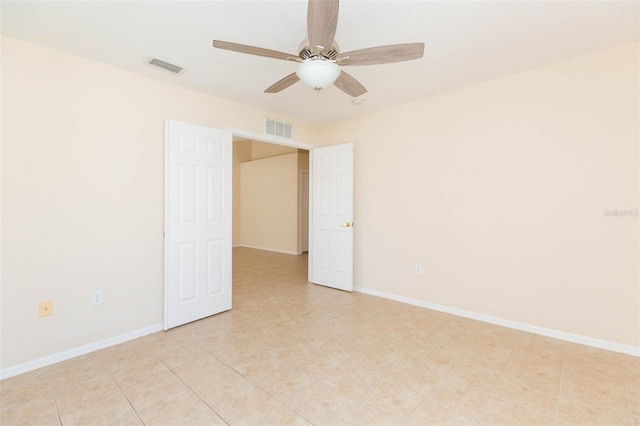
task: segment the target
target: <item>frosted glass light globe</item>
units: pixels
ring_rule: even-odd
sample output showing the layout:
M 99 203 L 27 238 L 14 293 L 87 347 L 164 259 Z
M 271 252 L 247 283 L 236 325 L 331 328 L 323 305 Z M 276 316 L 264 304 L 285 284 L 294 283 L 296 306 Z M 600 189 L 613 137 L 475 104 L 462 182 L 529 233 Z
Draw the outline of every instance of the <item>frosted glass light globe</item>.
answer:
M 322 59 L 312 59 L 308 61 L 300 63 L 296 71 L 296 74 L 305 85 L 312 89 L 319 90 L 332 85 L 341 73 L 340 67 L 334 62 Z

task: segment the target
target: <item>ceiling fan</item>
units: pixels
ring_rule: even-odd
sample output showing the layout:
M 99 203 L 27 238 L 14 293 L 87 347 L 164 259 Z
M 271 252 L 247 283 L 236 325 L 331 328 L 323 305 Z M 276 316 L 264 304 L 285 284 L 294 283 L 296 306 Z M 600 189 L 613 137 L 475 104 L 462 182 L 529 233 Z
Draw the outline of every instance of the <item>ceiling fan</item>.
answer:
M 380 46 L 340 53 L 339 48 L 334 39 L 338 18 L 339 0 L 309 0 L 307 15 L 307 24 L 308 40 L 302 41 L 297 55 L 246 45 L 217 40 L 213 40 L 213 46 L 221 49 L 277 59 L 299 62 L 296 72 L 290 74 L 266 89 L 264 93 L 277 93 L 302 80 L 305 85 L 318 91 L 333 84 L 344 92 L 353 97 L 358 97 L 367 92 L 366 88 L 352 76 L 341 70 L 341 66 L 349 66 L 372 65 L 420 59 L 424 53 L 424 43 L 410 43 Z

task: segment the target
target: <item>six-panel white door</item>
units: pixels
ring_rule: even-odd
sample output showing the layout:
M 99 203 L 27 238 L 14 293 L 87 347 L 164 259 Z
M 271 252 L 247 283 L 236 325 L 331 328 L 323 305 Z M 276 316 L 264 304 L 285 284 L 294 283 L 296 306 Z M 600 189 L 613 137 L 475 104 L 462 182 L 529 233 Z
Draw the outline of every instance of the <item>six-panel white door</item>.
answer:
M 353 144 L 344 144 L 314 149 L 311 152 L 311 235 L 309 261 L 309 281 L 314 283 L 353 292 Z
M 164 330 L 231 309 L 232 300 L 231 271 L 231 210 L 232 134 L 227 132 L 177 121 L 167 121 L 165 139 L 165 297 Z

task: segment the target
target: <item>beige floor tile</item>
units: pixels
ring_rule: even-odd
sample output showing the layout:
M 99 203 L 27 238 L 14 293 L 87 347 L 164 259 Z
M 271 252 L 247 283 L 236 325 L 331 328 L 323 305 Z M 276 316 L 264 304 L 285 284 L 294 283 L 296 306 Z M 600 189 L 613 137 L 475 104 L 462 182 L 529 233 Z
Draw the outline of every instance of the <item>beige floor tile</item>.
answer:
M 454 362 L 447 371 L 447 375 L 456 377 L 462 380 L 470 386 L 481 388 L 492 388 L 497 384 L 501 376 L 501 373 L 499 369 L 490 368 L 476 362 L 472 359 L 465 359 L 465 360 Z
M 564 368 L 563 373 L 561 387 L 561 394 L 573 396 L 604 405 L 620 411 L 629 411 L 629 406 L 625 389 L 624 384 L 621 377 L 611 380 L 608 372 L 604 373 L 593 370 L 588 370 L 575 368 Z
M 408 386 L 401 386 L 394 383 L 379 381 L 364 392 L 357 400 L 361 404 L 376 411 L 396 423 L 402 423 L 415 409 L 424 397 L 424 392 L 417 392 Z
M 283 356 L 275 351 L 261 351 L 263 352 L 258 352 L 251 356 L 236 363 L 231 365 L 234 369 L 253 382 L 263 378 L 277 370 L 285 364 L 291 361 L 292 356 Z
M 323 355 L 325 354 L 310 352 L 301 353 L 300 358 L 290 363 L 293 368 L 299 368 L 306 372 L 309 375 L 319 380 L 329 373 L 334 371 L 343 365 L 344 361 L 335 357 Z
M 446 407 L 426 398 L 414 411 L 408 419 L 402 424 L 414 426 L 434 425 L 445 426 L 469 426 L 477 424 L 478 422 L 454 412 L 451 408 Z
M 402 359 L 401 357 L 396 358 L 396 359 L 372 352 L 368 352 L 356 356 L 350 361 L 357 363 L 368 370 L 371 371 L 379 378 L 391 371 L 397 368 Z
M 0 401 L 2 402 L 0 408 L 8 409 L 15 405 L 20 406 L 31 400 L 48 400 L 52 399 L 53 395 L 52 391 L 48 383 L 46 374 L 42 369 L 37 371 L 26 373 L 19 376 L 0 381 Z
M 360 395 L 376 382 L 378 376 L 373 372 L 354 362 L 345 362 L 332 370 L 324 374 L 321 381 L 349 398 L 355 398 Z
M 157 375 L 138 383 L 122 389 L 128 399 L 137 411 L 160 400 L 177 394 L 186 388 L 185 384 L 171 371 Z
M 212 378 L 215 378 L 231 369 L 228 366 L 218 359 L 211 355 L 206 355 L 195 360 L 179 366 L 173 369 L 174 373 L 189 386 L 193 387 L 208 381 Z
M 137 414 L 134 412 L 122 417 L 117 419 L 111 423 L 108 424 L 111 426 L 136 426 L 143 425 L 143 423 Z
M 79 406 L 88 405 L 95 401 L 107 399 L 116 400 L 122 395 L 121 389 L 111 375 L 97 377 L 83 382 L 75 382 L 71 385 L 63 386 L 57 386 L 54 391 L 57 407 L 60 414 L 62 416 L 75 412 Z
M 446 375 L 427 393 L 427 398 L 451 409 L 455 412 L 476 421 L 480 420 L 490 397 L 490 393 L 487 388 L 470 386 L 467 382 L 455 376 Z
M 506 344 L 490 342 L 491 343 L 484 343 L 481 345 L 474 351 L 461 356 L 461 358 L 470 363 L 498 371 L 503 371 L 510 359 L 512 353 L 514 349 L 514 345 L 508 343 Z
M 561 396 L 559 408 L 559 423 L 565 425 L 574 425 L 578 426 L 589 425 L 594 425 L 609 426 L 622 425 L 627 426 L 632 425 L 633 420 L 629 414 L 617 411 L 601 405 L 578 398 L 566 396 Z
M 58 411 L 54 400 L 52 396 L 44 396 L 46 397 L 29 398 L 20 404 L 15 403 L 8 407 L 5 406 L 3 400 L 0 408 L 0 424 L 5 425 L 57 425 L 61 424 L 58 415 Z
M 494 397 L 489 403 L 480 425 L 499 425 L 510 426 L 517 425 L 526 426 L 524 425 L 539 426 L 547 425 L 551 426 L 555 425 L 555 421 L 554 417 L 545 415 L 537 411 L 506 401 Z
M 365 407 L 357 403 L 352 403 L 342 410 L 334 417 L 326 423 L 330 425 L 341 426 L 347 425 L 354 426 L 394 425 L 394 423 L 379 413 L 371 409 Z
M 208 409 L 207 405 L 189 389 L 186 388 L 169 397 L 161 399 L 137 411 L 145 425 L 154 425 L 181 424 L 194 419 L 196 415 Z
M 523 334 L 519 342 L 519 347 L 528 351 L 540 351 L 555 354 L 556 357 L 561 358 L 563 357 L 567 342 L 545 336 L 529 333 L 523 333 Z
M 137 362 L 131 363 L 113 372 L 112 375 L 121 387 L 128 388 L 148 379 L 155 377 L 157 375 L 165 374 L 169 371 L 168 367 L 159 359 L 154 357 L 152 358 L 146 358 Z
M 252 385 L 246 392 L 233 396 L 226 400 L 211 405 L 214 410 L 230 425 L 251 425 L 267 415 L 272 410 L 280 404 L 275 398 L 255 385 Z
M 552 387 L 560 385 L 562 373 L 562 356 L 558 356 L 558 353 L 554 351 L 536 351 L 517 349 L 513 351 L 509 362 L 503 372 L 503 374 L 517 377 L 542 386 Z
M 486 323 L 480 323 L 477 328 L 477 332 L 480 338 L 484 341 L 490 341 L 496 343 L 500 343 L 504 345 L 515 346 L 521 346 L 522 339 L 529 333 L 494 324 Z
M 618 354 L 618 356 L 623 375 L 626 381 L 638 384 L 640 381 L 640 357 L 637 357 L 625 354 Z
M 382 376 L 381 381 L 390 384 L 394 384 L 401 387 L 405 387 L 417 394 L 423 395 L 435 385 L 442 375 L 438 368 L 419 366 L 405 366 Z
M 174 368 L 197 359 L 208 354 L 207 352 L 197 347 L 179 341 L 171 344 L 165 345 L 158 349 L 154 350 L 154 354 L 169 368 Z
M 447 373 L 455 361 L 454 359 L 450 358 L 443 354 L 426 347 L 420 346 L 407 354 L 405 363 L 410 366 L 417 368 L 426 368 L 437 371 L 439 375 Z
M 495 395 L 500 398 L 541 412 L 547 415 L 554 416 L 557 410 L 559 390 L 559 386 L 543 386 L 532 383 L 517 377 L 504 375 L 501 379 L 498 384 L 495 391 Z
M 325 384 L 315 382 L 289 400 L 287 405 L 308 421 L 314 424 L 323 424 L 328 422 L 334 417 L 351 402 L 351 400 Z
M 102 354 L 98 355 L 101 351 L 97 353 L 91 353 L 56 364 L 51 365 L 45 369 L 49 379 L 49 382 L 54 390 L 63 387 L 73 387 L 77 384 L 81 387 L 85 383 L 100 377 L 109 377 L 109 372 L 105 363 Z
M 308 426 L 312 425 L 295 412 L 284 405 L 280 404 L 261 419 L 254 425 L 269 426 L 279 425 L 282 426 Z
M 319 325 L 309 328 L 307 333 L 297 338 L 296 340 L 307 347 L 318 347 L 340 336 L 341 332 L 332 329 L 330 325 L 324 324 Z
M 131 364 L 139 362 L 147 358 L 156 359 L 155 355 L 148 349 L 132 346 L 119 346 L 121 345 L 108 349 L 103 356 L 103 363 L 111 372 L 116 371 Z
M 235 341 L 241 340 L 236 337 L 234 337 L 233 333 L 228 331 L 220 334 L 201 337 L 197 340 L 198 346 L 209 353 L 214 353 L 223 349 L 231 344 Z M 245 344 L 247 342 L 241 341 Z
M 213 407 L 223 401 L 245 392 L 252 388 L 253 384 L 243 376 L 230 368 L 225 366 L 219 373 L 214 376 L 207 376 L 206 380 L 200 381 L 195 384 L 190 386 L 206 403 Z
M 104 397 L 87 404 L 76 404 L 71 412 L 62 415 L 62 423 L 65 425 L 108 425 L 115 419 L 124 418 L 135 413 L 129 402 L 121 392 Z
M 235 339 L 224 347 L 224 348 L 213 353 L 214 356 L 225 363 L 230 366 L 236 365 L 239 363 L 244 362 L 260 352 L 260 348 L 239 339 Z
M 627 389 L 627 394 L 632 414 L 637 417 L 640 417 L 640 391 L 638 391 Z
M 211 426 L 226 426 L 227 424 L 219 415 L 209 408 L 205 410 L 195 414 L 192 418 L 182 425 L 189 426 L 204 426 L 202 425 Z
M 313 376 L 309 374 L 302 369 L 289 366 L 286 366 L 257 382 L 258 385 L 282 402 L 286 403 L 310 387 L 316 380 Z
M 565 368 L 569 368 L 587 370 L 591 370 L 605 374 L 613 379 L 621 376 L 620 364 L 616 353 L 597 348 L 589 347 L 572 343 L 568 343 L 566 349 L 564 357 L 564 364 Z
M 360 351 L 349 342 L 336 338 L 318 347 L 307 349 L 317 354 L 322 354 L 328 357 L 336 358 L 342 361 L 347 361 L 355 357 Z M 302 351 L 303 354 L 306 351 Z

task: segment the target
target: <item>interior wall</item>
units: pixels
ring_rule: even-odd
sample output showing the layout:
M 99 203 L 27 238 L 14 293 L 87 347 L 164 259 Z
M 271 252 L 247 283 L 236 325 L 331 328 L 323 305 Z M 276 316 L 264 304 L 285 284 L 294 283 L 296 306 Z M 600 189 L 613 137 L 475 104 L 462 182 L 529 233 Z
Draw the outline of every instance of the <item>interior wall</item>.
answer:
M 242 246 L 294 254 L 298 253 L 298 220 L 297 216 L 298 192 L 298 152 L 241 163 L 241 209 L 242 213 L 241 234 Z
M 116 68 L 8 37 L 1 36 L 2 82 L 2 179 L 2 291 L 0 368 L 4 369 L 102 340 L 158 325 L 163 319 L 164 122 L 167 118 L 217 128 L 233 127 L 255 132 L 263 132 L 264 118 L 272 113 L 170 85 Z M 300 140 L 310 140 L 310 128 L 307 124 L 283 117 L 294 124 Z M 53 300 L 53 316 L 38 318 L 38 302 Z M 93 290 L 103 291 L 104 304 L 92 306 L 91 297 Z
M 265 158 L 294 153 L 298 151 L 298 149 L 282 145 L 275 144 L 258 141 L 252 141 L 251 156 L 251 160 L 256 160 Z
M 640 305 L 638 229 L 639 187 L 639 46 L 636 42 L 454 91 L 351 120 L 317 125 L 312 142 L 321 146 L 353 141 L 355 156 L 355 282 L 357 286 L 486 315 L 628 345 L 640 347 Z M 629 212 L 624 216 L 607 215 L 615 210 Z M 421 263 L 423 274 L 415 274 L 416 263 Z
M 232 234 L 233 246 L 237 246 L 241 244 L 241 163 L 251 160 L 252 152 L 252 140 L 233 141 L 233 197 L 233 230 Z

